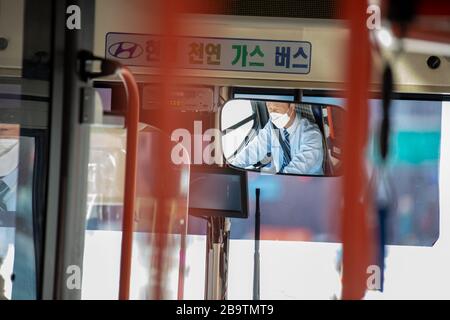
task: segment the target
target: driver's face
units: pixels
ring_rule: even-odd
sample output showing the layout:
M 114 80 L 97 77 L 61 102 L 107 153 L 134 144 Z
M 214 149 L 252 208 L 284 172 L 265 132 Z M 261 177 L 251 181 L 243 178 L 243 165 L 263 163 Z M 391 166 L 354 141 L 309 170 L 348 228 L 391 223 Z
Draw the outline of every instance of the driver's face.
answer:
M 274 112 L 284 114 L 289 112 L 291 105 L 290 103 L 278 102 L 267 102 L 267 107 L 269 112 Z

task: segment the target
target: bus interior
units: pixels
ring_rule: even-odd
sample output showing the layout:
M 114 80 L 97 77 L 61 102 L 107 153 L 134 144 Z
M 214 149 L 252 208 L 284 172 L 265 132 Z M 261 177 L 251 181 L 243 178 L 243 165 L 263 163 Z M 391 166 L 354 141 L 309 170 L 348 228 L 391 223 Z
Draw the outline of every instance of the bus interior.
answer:
M 30 299 L 105 300 L 168 300 L 450 299 L 450 198 L 445 196 L 450 189 L 450 63 L 449 5 L 444 1 L 416 1 L 410 17 L 392 1 L 284 1 L 193 1 L 175 13 L 171 12 L 178 0 L 0 0 L 0 300 Z

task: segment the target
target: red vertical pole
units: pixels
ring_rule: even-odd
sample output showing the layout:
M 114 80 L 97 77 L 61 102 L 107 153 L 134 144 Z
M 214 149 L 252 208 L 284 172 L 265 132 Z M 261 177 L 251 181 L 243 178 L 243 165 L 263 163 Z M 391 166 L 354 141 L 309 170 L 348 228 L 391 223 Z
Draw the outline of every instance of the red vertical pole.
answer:
M 367 187 L 365 175 L 364 156 L 368 125 L 368 93 L 370 81 L 371 55 L 368 30 L 366 26 L 366 20 L 367 0 L 356 0 L 354 1 L 344 1 L 345 11 L 350 30 L 350 35 L 347 66 L 347 79 L 346 83 L 347 107 L 343 151 L 343 192 L 344 204 L 341 219 L 343 250 L 342 299 L 360 299 L 364 297 L 367 286 L 367 269 L 370 257 L 370 238 L 367 214 L 367 200 L 362 200 L 366 195 L 365 191 Z
M 177 182 L 174 174 L 170 156 L 171 152 L 170 143 L 163 142 L 160 146 L 159 163 L 159 169 L 155 178 L 159 185 L 156 191 L 157 195 L 156 228 L 153 247 L 155 251 L 152 261 L 152 266 L 155 270 L 151 295 L 153 299 L 157 300 L 166 298 L 164 291 L 164 278 L 167 273 L 167 256 L 169 231 L 170 227 L 169 224 L 171 215 L 177 215 L 173 210 L 177 210 L 176 204 L 174 204 L 173 191 L 178 188 Z M 157 127 L 170 136 L 174 122 L 171 118 L 169 99 L 170 91 L 173 86 L 176 69 L 175 64 L 177 51 L 175 48 L 175 40 L 177 33 L 179 6 L 179 0 L 164 0 L 159 2 L 161 21 L 161 45 L 162 53 L 159 70 L 161 82 L 161 90 L 158 94 L 157 101 L 159 101 L 160 107 L 157 113 Z
M 120 72 L 123 80 L 126 86 L 128 96 L 127 117 L 126 121 L 127 126 L 126 162 L 123 218 L 122 229 L 121 258 L 120 268 L 119 297 L 120 300 L 129 300 L 131 269 L 132 248 L 133 232 L 133 226 L 135 206 L 136 192 L 137 160 L 138 136 L 139 108 L 139 91 L 135 80 L 131 72 L 126 68 L 121 68 Z

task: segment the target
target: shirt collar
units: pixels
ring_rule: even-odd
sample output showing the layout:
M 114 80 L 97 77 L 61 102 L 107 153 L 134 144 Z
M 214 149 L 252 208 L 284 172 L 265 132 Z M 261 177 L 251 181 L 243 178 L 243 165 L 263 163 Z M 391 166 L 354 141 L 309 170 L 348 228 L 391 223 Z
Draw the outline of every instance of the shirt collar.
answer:
M 18 169 L 16 168 L 10 173 L 6 176 L 2 177 L 0 177 L 0 181 L 2 181 L 11 189 L 15 189 L 13 188 L 17 185 L 18 173 Z
M 18 165 L 19 155 L 19 143 L 18 141 L 11 143 L 5 143 L 5 141 L 0 141 L 0 177 L 9 175 Z M 9 140 L 11 139 L 6 139 Z
M 293 123 L 289 128 L 285 129 L 289 134 L 290 135 L 291 135 L 296 131 L 300 124 L 300 116 L 297 112 Z

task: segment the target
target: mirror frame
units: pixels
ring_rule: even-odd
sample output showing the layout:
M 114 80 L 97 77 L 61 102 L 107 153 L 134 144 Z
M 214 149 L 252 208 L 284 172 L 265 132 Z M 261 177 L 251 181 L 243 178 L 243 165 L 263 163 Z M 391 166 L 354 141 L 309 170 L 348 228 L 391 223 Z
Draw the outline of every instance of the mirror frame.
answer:
M 267 100 L 259 99 L 233 98 L 224 102 L 222 106 L 219 109 L 219 129 L 221 134 L 220 138 L 222 158 L 225 165 L 234 169 L 249 172 L 253 172 L 262 174 L 284 176 L 306 177 L 325 178 L 338 178 L 342 177 L 342 171 L 340 170 L 337 174 L 333 175 L 320 175 L 306 174 L 284 173 L 271 173 L 262 171 L 259 169 L 246 169 L 234 166 L 227 160 L 223 151 L 223 140 L 224 130 L 226 130 L 222 128 L 222 116 L 223 110 L 227 103 L 238 100 L 242 100 L 263 102 L 267 103 L 268 102 L 293 103 L 297 105 L 313 105 L 325 107 L 327 106 L 339 108 L 343 112 L 347 112 L 344 108 L 340 106 L 329 104 L 312 103 L 308 103 L 296 101 L 291 101 L 271 99 L 265 99 Z M 258 115 L 258 111 L 256 111 L 255 116 L 256 118 Z M 252 129 L 256 128 L 254 125 Z

